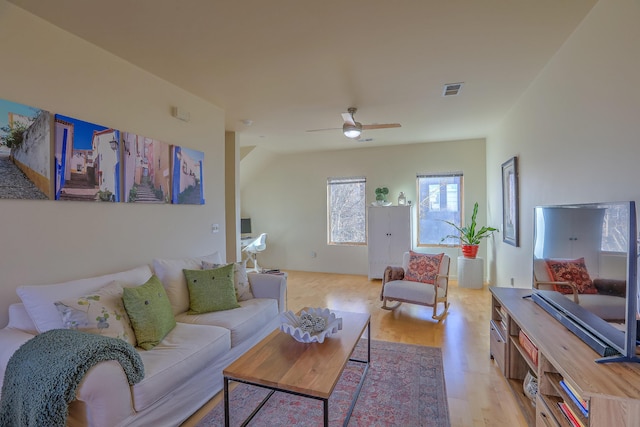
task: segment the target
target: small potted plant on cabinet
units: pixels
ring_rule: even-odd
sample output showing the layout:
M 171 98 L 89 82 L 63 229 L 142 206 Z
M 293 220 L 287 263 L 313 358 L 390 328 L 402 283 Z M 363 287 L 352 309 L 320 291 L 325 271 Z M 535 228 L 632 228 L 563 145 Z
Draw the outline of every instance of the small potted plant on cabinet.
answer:
M 388 206 L 392 203 L 387 201 L 387 196 L 389 193 L 389 189 L 386 187 L 380 187 L 375 189 L 376 199 L 376 205 L 381 206 Z
M 470 224 L 466 226 L 461 227 L 449 221 L 443 221 L 445 222 L 458 230 L 459 234 L 457 235 L 448 235 L 442 238 L 443 241 L 448 238 L 455 238 L 460 240 L 461 248 L 464 258 L 475 258 L 477 254 L 478 249 L 481 239 L 491 237 L 495 231 L 499 231 L 498 229 L 491 227 L 484 226 L 478 229 L 477 226 L 476 220 L 478 209 L 478 203 L 475 202 Z

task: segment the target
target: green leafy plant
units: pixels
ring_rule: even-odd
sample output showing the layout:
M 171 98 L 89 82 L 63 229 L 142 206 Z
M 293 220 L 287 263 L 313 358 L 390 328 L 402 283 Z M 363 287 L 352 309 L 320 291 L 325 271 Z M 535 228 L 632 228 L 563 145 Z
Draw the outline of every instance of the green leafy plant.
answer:
M 107 189 L 103 191 L 101 190 L 100 189 L 97 193 L 99 200 L 102 201 L 108 202 L 113 201 L 113 193 Z
M 386 197 L 389 193 L 389 189 L 386 187 L 380 187 L 375 189 L 376 199 L 378 201 L 386 201 Z
M 130 190 L 129 195 L 129 202 L 135 202 L 137 199 L 137 186 L 134 185 Z
M 10 148 L 17 147 L 21 145 L 24 139 L 24 134 L 27 130 L 29 126 L 24 124 L 25 123 L 17 122 L 11 126 L 7 125 L 0 128 L 0 130 L 6 134 L 2 136 L 1 135 L 0 139 L 4 145 Z
M 481 239 L 491 237 L 494 232 L 498 232 L 498 229 L 491 227 L 484 226 L 478 229 L 476 220 L 478 209 L 478 203 L 475 202 L 470 224 L 466 226 L 461 227 L 449 221 L 443 221 L 455 228 L 460 233 L 457 235 L 448 235 L 443 237 L 441 241 L 451 238 L 459 239 L 462 245 L 480 245 Z
M 164 193 L 162 189 L 161 188 L 158 188 L 154 189 L 154 194 L 157 200 L 164 200 Z

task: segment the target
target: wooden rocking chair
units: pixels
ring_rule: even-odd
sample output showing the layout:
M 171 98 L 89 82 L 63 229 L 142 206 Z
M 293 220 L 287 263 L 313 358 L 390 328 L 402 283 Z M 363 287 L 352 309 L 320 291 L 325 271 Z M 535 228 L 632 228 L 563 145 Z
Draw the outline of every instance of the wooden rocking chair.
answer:
M 408 252 L 403 255 L 403 267 L 394 267 L 390 266 L 385 269 L 382 286 L 381 297 L 380 297 L 383 302 L 382 308 L 388 310 L 393 310 L 400 306 L 403 302 L 433 307 L 433 313 L 432 318 L 439 321 L 446 316 L 449 306 L 447 299 L 450 257 L 444 253 L 440 264 L 440 268 L 433 284 L 405 280 L 405 273 L 409 265 L 410 253 Z M 443 309 L 441 313 L 437 314 L 438 304 L 443 304 Z M 386 303 L 394 303 L 390 306 Z

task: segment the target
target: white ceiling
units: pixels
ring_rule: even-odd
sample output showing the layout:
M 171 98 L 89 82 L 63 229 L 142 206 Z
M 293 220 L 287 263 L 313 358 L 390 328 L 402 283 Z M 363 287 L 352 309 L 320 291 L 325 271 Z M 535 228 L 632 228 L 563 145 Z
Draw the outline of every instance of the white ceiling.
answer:
M 198 0 L 11 0 L 14 4 L 114 54 L 223 108 L 226 112 L 226 129 L 238 132 L 242 146 L 260 146 L 277 152 L 331 149 L 478 138 L 484 138 L 498 123 L 588 12 L 597 0 Z M 359 107 L 356 119 L 364 124 L 400 122 L 402 128 L 365 131 L 362 136 L 373 141 L 359 142 L 345 138 L 339 129 L 312 133 L 305 130 L 342 127 L 341 113 L 351 106 Z M 442 98 L 443 84 L 465 82 L 459 96 Z M 242 120 L 252 120 L 252 126 L 243 125 Z

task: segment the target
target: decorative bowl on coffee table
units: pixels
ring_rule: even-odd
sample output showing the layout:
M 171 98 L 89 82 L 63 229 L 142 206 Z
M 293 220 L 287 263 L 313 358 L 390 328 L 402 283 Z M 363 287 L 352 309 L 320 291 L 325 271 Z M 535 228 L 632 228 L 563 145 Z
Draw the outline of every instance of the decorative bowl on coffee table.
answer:
M 281 323 L 280 330 L 290 335 L 296 340 L 303 343 L 312 343 L 314 342 L 323 343 L 325 339 L 335 334 L 342 329 L 342 318 L 339 318 L 327 308 L 308 308 L 301 311 L 299 316 L 290 311 L 285 312 L 280 315 Z

